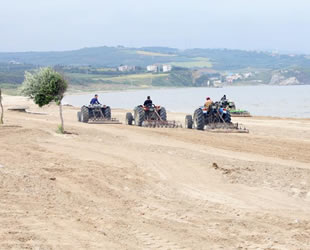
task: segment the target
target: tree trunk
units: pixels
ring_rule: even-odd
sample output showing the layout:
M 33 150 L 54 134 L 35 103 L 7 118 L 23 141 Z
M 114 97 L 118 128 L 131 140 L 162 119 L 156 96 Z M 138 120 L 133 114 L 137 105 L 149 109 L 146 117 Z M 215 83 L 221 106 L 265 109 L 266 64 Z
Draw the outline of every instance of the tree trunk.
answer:
M 61 132 L 64 133 L 64 123 L 62 109 L 62 105 L 60 101 L 59 106 L 60 117 L 61 123 Z
M 0 105 L 1 111 L 0 120 L 0 124 L 1 124 L 5 123 L 3 121 L 4 112 L 2 102 L 2 92 L 0 88 Z

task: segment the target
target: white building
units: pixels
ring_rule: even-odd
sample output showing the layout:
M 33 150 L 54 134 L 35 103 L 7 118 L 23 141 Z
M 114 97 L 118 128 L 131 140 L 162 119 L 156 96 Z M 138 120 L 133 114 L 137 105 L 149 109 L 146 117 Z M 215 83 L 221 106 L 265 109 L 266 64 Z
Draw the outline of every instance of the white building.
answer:
M 246 73 L 244 73 L 243 76 L 245 79 L 252 77 L 254 75 L 250 72 Z
M 136 67 L 135 69 L 135 66 L 122 65 L 118 67 L 118 71 L 123 72 L 135 71 Z
M 241 74 L 237 73 L 238 74 L 234 74 L 226 77 L 226 81 L 229 83 L 232 83 L 238 80 L 241 80 L 242 78 Z
M 159 70 L 158 66 L 156 65 L 148 65 L 147 67 L 147 71 L 150 72 L 158 72 Z
M 12 60 L 8 62 L 10 63 L 8 64 L 18 65 L 23 64 L 19 62 L 14 60 Z
M 172 69 L 172 65 L 164 65 L 162 66 L 163 72 L 170 72 Z

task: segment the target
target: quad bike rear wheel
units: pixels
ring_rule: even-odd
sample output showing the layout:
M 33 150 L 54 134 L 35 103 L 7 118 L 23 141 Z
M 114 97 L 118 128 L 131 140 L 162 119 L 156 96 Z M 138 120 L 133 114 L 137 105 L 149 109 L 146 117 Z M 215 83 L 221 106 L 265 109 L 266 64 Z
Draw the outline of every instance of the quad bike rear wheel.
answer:
M 135 108 L 134 118 L 135 122 L 135 125 L 138 126 L 142 126 L 143 123 L 145 119 L 145 113 L 144 109 L 140 106 L 139 106 Z
M 134 121 L 132 113 L 128 112 L 127 114 L 126 112 L 126 124 L 128 125 L 132 125 L 133 123 L 133 119 Z
M 85 123 L 88 123 L 89 119 L 89 112 L 87 107 L 83 106 L 81 110 L 81 121 Z
M 203 112 L 200 108 L 198 109 L 194 112 L 194 125 L 197 130 L 203 130 L 205 125 L 204 116 Z
M 231 115 L 228 111 L 223 118 L 224 119 L 225 123 L 231 123 Z
M 163 107 L 162 106 L 159 112 L 159 113 L 161 120 L 166 121 L 167 121 L 167 116 L 166 109 Z
M 193 125 L 193 122 L 192 115 L 186 115 L 185 120 L 185 128 L 192 129 Z

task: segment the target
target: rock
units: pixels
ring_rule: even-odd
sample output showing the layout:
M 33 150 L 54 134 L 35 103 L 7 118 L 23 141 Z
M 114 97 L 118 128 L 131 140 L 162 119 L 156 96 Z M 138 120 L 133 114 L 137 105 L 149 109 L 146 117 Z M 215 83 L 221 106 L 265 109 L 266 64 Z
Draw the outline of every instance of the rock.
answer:
M 55 181 L 56 179 L 56 177 L 51 177 L 50 180 Z
M 271 79 L 269 83 L 269 84 L 274 85 L 275 85 L 279 84 L 279 82 L 283 81 L 285 78 L 281 75 L 277 73 L 275 74 L 273 74 Z
M 291 85 L 297 85 L 301 84 L 299 80 L 295 77 L 290 77 L 288 78 L 278 73 L 274 73 L 276 74 L 273 74 L 271 79 L 269 83 L 271 85 L 280 85 L 284 86 Z
M 300 84 L 299 80 L 295 77 L 292 77 L 288 78 L 280 82 L 279 81 L 279 85 L 284 85 L 282 86 L 291 85 L 298 85 Z
M 218 163 L 213 163 L 212 166 L 214 169 L 218 169 L 219 168 L 217 164 Z

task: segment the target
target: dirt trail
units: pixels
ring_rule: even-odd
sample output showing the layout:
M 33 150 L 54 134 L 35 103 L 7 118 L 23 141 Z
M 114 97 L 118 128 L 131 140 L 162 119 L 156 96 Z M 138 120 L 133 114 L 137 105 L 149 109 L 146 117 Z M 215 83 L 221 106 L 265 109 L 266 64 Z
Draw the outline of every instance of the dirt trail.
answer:
M 58 109 L 54 105 L 40 110 L 22 97 L 4 97 L 5 109 L 17 102 L 23 105 L 29 105 L 33 111 L 47 112 L 47 116 L 10 112 L 5 113 L 5 126 L 0 127 L 0 249 L 219 249 L 310 249 L 310 119 L 241 118 L 236 119 L 250 129 L 250 134 L 217 134 L 185 129 L 160 129 L 140 128 L 123 125 L 90 125 L 76 122 L 76 108 L 64 107 L 66 130 L 73 134 L 60 135 L 55 132 L 58 124 Z M 124 122 L 125 110 L 113 110 L 113 115 Z M 169 118 L 184 121 L 184 114 L 170 113 Z

